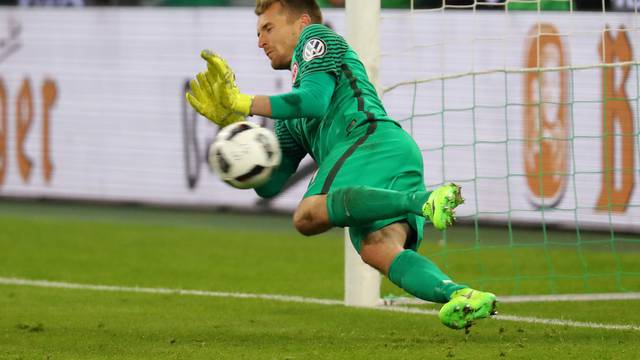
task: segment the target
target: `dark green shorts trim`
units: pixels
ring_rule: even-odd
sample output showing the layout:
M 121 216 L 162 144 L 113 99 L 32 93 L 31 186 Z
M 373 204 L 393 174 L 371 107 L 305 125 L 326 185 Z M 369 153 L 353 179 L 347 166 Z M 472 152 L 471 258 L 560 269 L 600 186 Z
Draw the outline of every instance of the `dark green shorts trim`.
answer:
M 365 142 L 370 135 L 374 133 L 377 127 L 377 122 L 374 121 L 369 124 L 366 134 L 361 137 L 342 155 L 331 169 L 327 177 L 326 178 L 321 191 L 322 194 L 327 194 L 338 172 L 345 162 L 357 149 L 360 146 Z

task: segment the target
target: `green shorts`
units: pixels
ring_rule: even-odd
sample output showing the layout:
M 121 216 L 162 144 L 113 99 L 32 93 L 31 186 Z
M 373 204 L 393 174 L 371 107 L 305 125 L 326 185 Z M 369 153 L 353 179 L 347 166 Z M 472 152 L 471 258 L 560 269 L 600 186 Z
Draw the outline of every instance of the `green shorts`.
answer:
M 321 194 L 340 188 L 360 185 L 399 191 L 424 191 L 423 162 L 422 154 L 412 137 L 394 122 L 384 121 L 374 121 L 355 128 L 349 136 L 354 140 L 337 145 L 323 160 L 309 184 L 305 197 Z M 396 222 L 407 222 L 412 229 L 412 235 L 404 247 L 417 250 L 423 237 L 424 217 L 409 213 L 393 218 L 378 220 L 366 226 L 350 227 L 349 231 L 352 242 L 356 250 L 360 253 L 362 240 L 370 233 Z

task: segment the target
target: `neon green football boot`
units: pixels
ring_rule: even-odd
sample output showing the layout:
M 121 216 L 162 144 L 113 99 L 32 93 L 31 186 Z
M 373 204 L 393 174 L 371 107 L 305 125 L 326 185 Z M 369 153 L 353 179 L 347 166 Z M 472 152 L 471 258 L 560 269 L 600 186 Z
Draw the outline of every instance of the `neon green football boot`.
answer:
M 443 305 L 439 313 L 439 317 L 442 323 L 448 327 L 455 329 L 468 329 L 478 319 L 482 319 L 497 314 L 497 300 L 494 294 L 487 292 L 483 292 L 469 288 L 466 288 L 455 291 L 451 296 L 450 301 Z
M 441 230 L 453 225 L 455 222 L 455 208 L 460 204 L 464 203 L 464 199 L 462 198 L 460 186 L 452 183 L 448 183 L 435 189 L 429 196 L 422 209 L 424 217 L 428 218 L 432 223 L 436 229 Z

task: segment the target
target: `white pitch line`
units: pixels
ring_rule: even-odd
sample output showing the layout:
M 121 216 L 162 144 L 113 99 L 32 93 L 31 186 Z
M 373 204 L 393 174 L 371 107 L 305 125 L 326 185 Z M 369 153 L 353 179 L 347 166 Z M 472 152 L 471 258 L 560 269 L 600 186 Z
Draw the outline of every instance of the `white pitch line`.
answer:
M 576 301 L 601 301 L 624 300 L 640 300 L 640 292 L 632 292 L 628 293 L 604 293 L 582 294 L 568 294 L 546 295 L 525 295 L 503 296 L 499 297 L 500 302 L 509 303 L 541 302 Z
M 122 286 L 102 285 L 82 284 L 41 280 L 33 280 L 17 278 L 10 278 L 0 277 L 0 285 L 30 286 L 35 287 L 69 289 L 116 292 L 186 295 L 197 296 L 231 298 L 258 299 L 286 302 L 305 303 L 325 305 L 344 305 L 344 301 L 327 299 L 311 298 L 296 296 L 226 292 L 161 288 L 128 287 Z M 569 320 L 514 316 L 510 315 L 499 315 L 492 318 L 497 320 L 537 324 L 613 330 L 627 330 L 640 331 L 640 326 L 615 324 L 607 324 L 588 322 L 581 322 Z M 411 307 L 389 306 L 377 306 L 368 309 L 396 312 L 431 315 L 437 315 L 438 311 L 430 309 L 422 309 Z
M 581 294 L 567 294 L 545 295 L 525 295 L 503 296 L 498 296 L 499 303 L 519 303 L 542 302 L 565 302 L 569 301 L 574 302 L 597 301 L 630 300 L 640 300 L 640 292 L 631 292 L 627 293 L 603 293 Z M 406 297 L 400 297 L 392 300 L 395 303 L 401 305 L 409 304 L 414 305 L 426 304 L 429 303 L 421 299 Z
M 101 285 L 82 284 L 63 282 L 58 282 L 43 280 L 34 280 L 15 278 L 8 278 L 0 277 L 0 284 L 5 285 L 12 285 L 51 288 L 74 289 L 113 292 L 126 292 L 139 293 L 162 294 L 187 295 L 212 297 L 235 298 L 260 299 L 284 302 L 309 303 L 327 305 L 344 305 L 343 301 L 327 299 L 309 298 L 294 296 L 244 293 L 218 292 L 213 291 L 158 288 L 128 287 L 121 286 Z
M 489 321 L 497 320 L 508 321 L 523 323 L 539 324 L 563 326 L 598 329 L 615 330 L 631 330 L 640 331 L 640 326 L 617 324 L 606 324 L 591 322 L 582 322 L 569 320 L 555 319 L 550 319 L 531 317 L 527 317 L 508 315 L 498 315 L 491 318 Z M 386 307 L 379 307 L 375 309 L 390 311 L 419 314 L 435 315 L 439 314 L 437 310 L 422 309 L 411 307 L 402 307 L 388 306 Z

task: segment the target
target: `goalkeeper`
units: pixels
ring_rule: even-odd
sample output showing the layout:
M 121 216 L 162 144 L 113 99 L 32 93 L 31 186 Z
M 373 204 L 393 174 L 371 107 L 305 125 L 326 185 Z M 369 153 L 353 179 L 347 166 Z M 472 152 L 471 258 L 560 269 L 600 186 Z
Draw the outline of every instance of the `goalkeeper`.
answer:
M 348 227 L 353 244 L 363 261 L 383 273 L 395 284 L 414 296 L 431 302 L 446 303 L 440 310 L 440 319 L 447 326 L 458 329 L 469 327 L 474 321 L 495 313 L 496 300 L 494 294 L 478 291 L 455 283 L 433 263 L 416 252 L 422 239 L 425 217 L 439 230 L 454 224 L 454 208 L 463 202 L 459 186 L 447 184 L 430 193 L 424 186 L 422 154 L 414 141 L 386 112 L 357 55 L 341 37 L 323 25 L 321 12 L 315 0 L 256 0 L 258 46 L 265 52 L 275 70 L 291 70 L 293 88 L 291 92 L 272 96 L 252 96 L 240 93 L 235 84 L 234 74 L 222 58 L 205 50 L 202 55 L 208 68 L 191 81 L 187 99 L 199 113 L 220 126 L 243 120 L 251 114 L 275 118 L 275 129 L 283 154 L 282 162 L 265 185 L 255 189 L 259 196 L 269 197 L 277 195 L 307 153 L 318 163 L 318 169 L 293 216 L 294 227 L 305 236 L 319 234 L 335 226 Z

